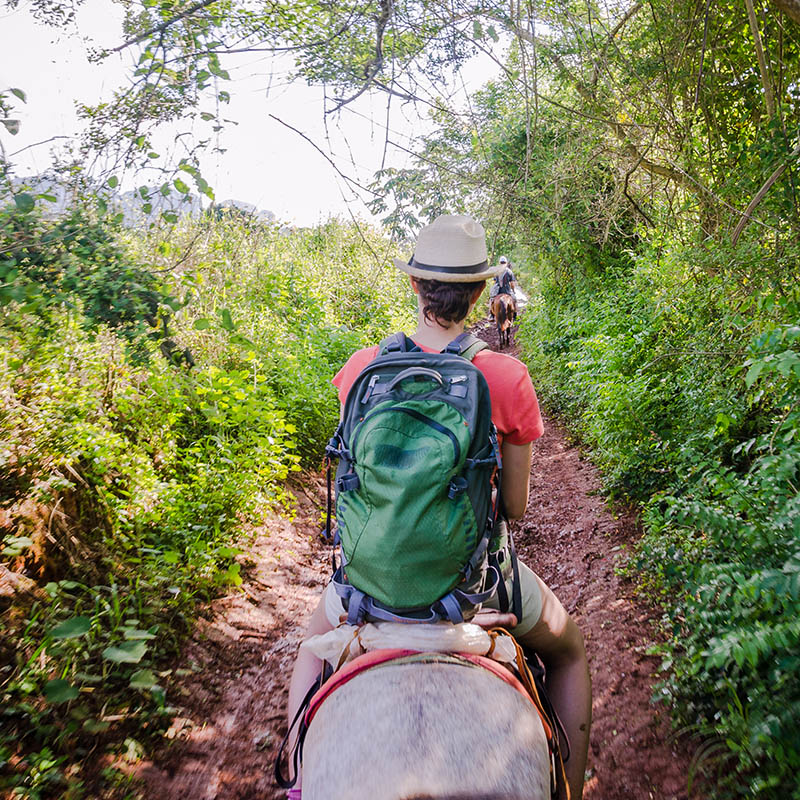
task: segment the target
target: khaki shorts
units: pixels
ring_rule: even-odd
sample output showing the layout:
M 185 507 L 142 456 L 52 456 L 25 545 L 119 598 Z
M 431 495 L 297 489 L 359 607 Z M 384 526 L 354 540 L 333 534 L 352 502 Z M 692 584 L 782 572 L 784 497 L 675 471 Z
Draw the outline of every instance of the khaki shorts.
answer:
M 542 604 L 542 597 L 537 577 L 533 571 L 519 560 L 519 578 L 522 602 L 522 619 L 516 627 L 512 628 L 510 632 L 517 637 L 521 637 L 528 633 L 536 624 L 541 616 Z M 332 584 L 328 584 L 324 592 L 323 600 L 328 621 L 333 627 L 339 626 L 341 616 L 347 613 Z M 507 591 L 511 599 L 512 581 L 510 559 L 501 564 Z M 484 608 L 495 609 L 499 608 L 496 596 L 484 604 Z

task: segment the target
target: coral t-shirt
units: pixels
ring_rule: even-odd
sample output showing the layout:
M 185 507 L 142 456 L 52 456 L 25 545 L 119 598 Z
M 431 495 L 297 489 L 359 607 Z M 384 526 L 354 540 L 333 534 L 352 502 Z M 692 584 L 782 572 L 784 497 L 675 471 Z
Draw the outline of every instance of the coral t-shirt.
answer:
M 536 440 L 543 434 L 544 428 L 535 391 L 526 367 L 522 362 L 512 356 L 483 349 L 475 356 L 472 363 L 483 373 L 489 387 L 492 409 L 492 418 L 501 440 L 514 445 L 524 445 Z M 339 392 L 339 400 L 343 404 L 350 388 L 363 368 L 377 356 L 380 347 L 374 346 L 356 351 L 331 381 Z M 418 344 L 423 351 L 432 353 L 437 351 Z

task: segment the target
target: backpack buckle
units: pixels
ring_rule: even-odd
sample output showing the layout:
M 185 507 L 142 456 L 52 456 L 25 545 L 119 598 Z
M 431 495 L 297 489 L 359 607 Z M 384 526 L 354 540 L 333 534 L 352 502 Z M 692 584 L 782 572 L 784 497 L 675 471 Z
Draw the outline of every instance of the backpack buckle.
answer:
M 354 471 L 337 478 L 336 482 L 338 491 L 341 492 L 353 491 L 359 489 L 360 483 L 358 476 Z
M 497 469 L 502 471 L 502 456 L 496 432 L 496 429 L 493 428 L 490 433 L 490 441 L 492 445 L 494 453 L 494 457 L 496 461 Z
M 372 395 L 374 390 L 375 386 L 379 379 L 379 375 L 374 373 L 371 377 L 363 396 L 361 400 L 361 404 L 366 404 Z
M 456 499 L 458 495 L 464 493 L 468 487 L 468 480 L 462 476 L 457 476 L 452 478 L 449 484 L 448 491 L 448 498 L 452 499 Z

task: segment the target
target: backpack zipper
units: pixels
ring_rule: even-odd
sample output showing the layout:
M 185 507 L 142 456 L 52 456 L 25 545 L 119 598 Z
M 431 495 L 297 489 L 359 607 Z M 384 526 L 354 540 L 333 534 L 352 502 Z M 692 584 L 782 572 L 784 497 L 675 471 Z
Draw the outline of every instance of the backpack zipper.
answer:
M 405 413 L 441 433 L 446 435 L 451 441 L 454 451 L 454 466 L 457 466 L 460 460 L 461 450 L 460 445 L 455 435 L 445 427 L 436 421 L 414 409 L 402 407 L 391 407 L 377 410 L 371 415 L 365 418 L 359 426 L 355 433 L 352 444 L 351 452 L 355 454 L 358 435 L 363 428 L 367 421 L 372 419 L 379 414 L 392 411 Z

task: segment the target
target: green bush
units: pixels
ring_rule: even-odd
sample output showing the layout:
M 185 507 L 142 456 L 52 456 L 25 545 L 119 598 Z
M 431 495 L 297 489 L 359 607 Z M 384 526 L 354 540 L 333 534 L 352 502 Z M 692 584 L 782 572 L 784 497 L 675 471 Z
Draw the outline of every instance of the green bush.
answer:
M 147 338 L 159 341 L 169 336 L 168 322 L 180 303 L 169 292 L 163 279 L 131 259 L 118 241 L 118 218 L 100 217 L 78 206 L 59 220 L 47 220 L 36 208 L 30 195 L 17 195 L 17 204 L 0 208 L 0 305 L 17 309 L 20 315 L 6 315 L 5 324 L 13 326 L 16 319 L 35 324 L 43 330 L 56 324 L 59 309 L 80 307 L 79 319 L 82 328 L 91 333 L 103 327 L 112 328 L 127 344 L 129 356 L 141 360 L 147 357 L 148 351 L 142 341 Z
M 157 733 L 169 716 L 167 661 L 189 629 L 195 603 L 242 581 L 240 556 L 247 529 L 268 509 L 287 505 L 285 486 L 289 473 L 318 460 L 338 416 L 336 393 L 330 380 L 352 351 L 412 319 L 411 293 L 393 270 L 379 269 L 373 253 L 388 248 L 378 235 L 333 221 L 316 229 L 287 232 L 239 218 L 191 220 L 170 234 L 121 232 L 78 211 L 65 220 L 45 220 L 26 208 L 2 213 L 15 248 L 12 267 L 6 252 L 5 279 L 13 287 L 0 306 L 0 562 L 23 580 L 23 590 L 2 606 L 0 787 L 30 798 L 81 795 L 83 761 L 95 747 L 97 734 L 140 750 L 145 737 Z M 153 290 L 162 325 L 154 329 L 146 293 Z M 64 231 L 75 233 L 77 246 L 65 244 Z
M 664 609 L 664 680 L 657 697 L 670 702 L 678 722 L 711 742 L 698 759 L 698 766 L 707 771 L 716 797 L 800 797 L 796 777 L 800 761 L 800 683 L 795 679 L 800 663 L 800 380 L 800 327 L 780 320 L 795 320 L 800 309 L 784 267 L 774 269 L 768 281 L 738 280 L 733 273 L 754 256 L 745 247 L 739 256 L 675 247 L 670 253 L 639 255 L 623 273 L 574 285 L 569 293 L 547 284 L 523 323 L 520 339 L 544 403 L 568 419 L 602 468 L 609 496 L 642 504 L 645 532 L 625 568 Z M 770 273 L 762 252 L 761 276 Z

